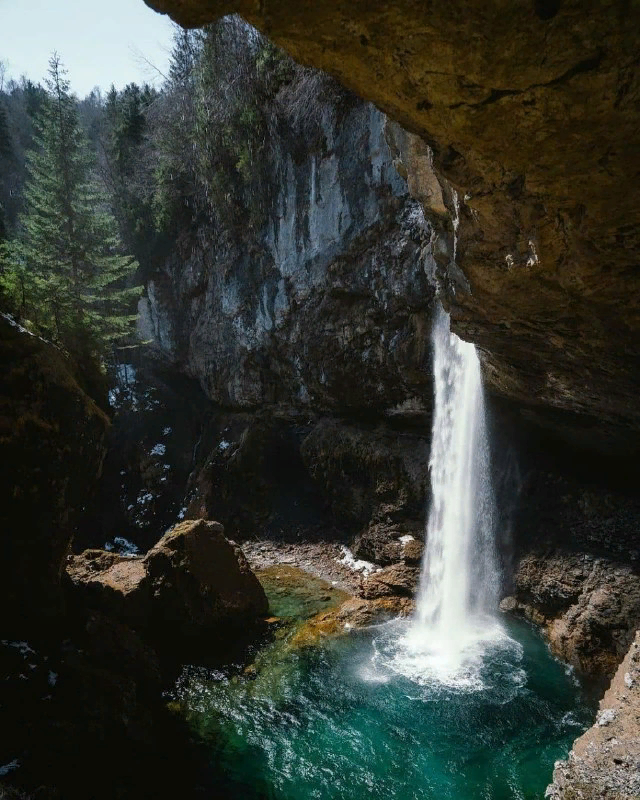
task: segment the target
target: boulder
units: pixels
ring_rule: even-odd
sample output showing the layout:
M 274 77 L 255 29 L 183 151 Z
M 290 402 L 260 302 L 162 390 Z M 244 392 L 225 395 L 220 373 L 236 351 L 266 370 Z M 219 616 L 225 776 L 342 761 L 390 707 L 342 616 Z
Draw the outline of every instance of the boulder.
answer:
M 150 583 L 153 616 L 156 625 L 172 628 L 184 635 L 191 636 L 206 634 L 227 623 L 249 621 L 268 612 L 268 602 L 262 586 L 251 570 L 240 548 L 224 537 L 222 524 L 205 520 L 191 520 L 172 527 L 147 554 L 143 561 Z
M 266 595 L 238 546 L 224 537 L 222 524 L 205 520 L 195 520 L 181 523 L 168 530 L 156 545 L 143 557 L 128 557 L 98 550 L 88 550 L 69 559 L 67 570 L 76 607 L 94 609 L 110 618 L 129 625 L 160 647 L 167 640 L 205 636 L 231 623 L 247 623 L 268 612 Z

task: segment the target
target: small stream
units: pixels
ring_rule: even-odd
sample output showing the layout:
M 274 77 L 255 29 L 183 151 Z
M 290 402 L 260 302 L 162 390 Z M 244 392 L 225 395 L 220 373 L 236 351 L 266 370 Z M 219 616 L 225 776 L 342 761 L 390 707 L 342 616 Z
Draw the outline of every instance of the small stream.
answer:
M 211 786 L 203 787 L 202 796 L 283 800 L 360 800 L 375 797 L 403 800 L 496 800 L 542 798 L 556 759 L 566 757 L 573 741 L 593 720 L 594 702 L 569 669 L 552 657 L 539 634 L 525 622 L 501 619 L 504 636 L 487 649 L 472 682 L 449 685 L 438 680 L 412 680 L 394 668 L 392 655 L 408 624 L 404 620 L 324 639 L 311 646 L 296 647 L 293 640 L 308 617 L 341 602 L 341 595 L 332 586 L 288 566 L 285 574 L 276 567 L 260 575 L 268 595 L 273 613 L 285 619 L 273 642 L 260 652 L 252 668 L 238 675 L 224 670 L 185 670 L 176 688 L 176 702 L 198 740 L 206 744 L 210 754 Z

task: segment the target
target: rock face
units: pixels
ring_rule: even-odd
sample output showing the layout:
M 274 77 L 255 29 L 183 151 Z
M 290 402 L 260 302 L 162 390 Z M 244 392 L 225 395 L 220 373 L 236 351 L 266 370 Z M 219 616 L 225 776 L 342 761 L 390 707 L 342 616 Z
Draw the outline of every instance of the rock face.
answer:
M 550 553 L 529 554 L 521 559 L 515 574 L 515 596 L 502 604 L 505 610 L 517 611 L 545 627 L 552 650 L 560 657 L 588 675 L 611 676 L 627 650 L 640 623 L 640 577 L 632 567 L 605 559 L 560 550 Z
M 635 800 L 640 793 L 640 633 L 638 632 L 627 654 L 619 666 L 610 686 L 600 703 L 600 709 L 594 726 L 577 739 L 567 761 L 557 762 L 554 770 L 553 783 L 548 787 L 545 797 L 555 800 L 589 800 L 606 797 L 618 800 Z
M 87 550 L 82 555 L 71 557 L 67 568 L 76 602 L 81 608 L 91 608 L 129 625 L 154 642 L 164 647 L 170 641 L 217 635 L 229 624 L 250 623 L 268 611 L 268 604 L 262 587 L 250 569 L 240 549 L 224 537 L 222 524 L 203 520 L 195 520 L 179 524 L 170 529 L 144 557 L 125 557 L 99 550 Z
M 149 4 L 187 25 L 203 24 L 224 13 L 238 12 L 290 52 L 298 60 L 326 70 L 430 144 L 437 173 L 459 192 L 459 216 L 452 195 L 445 190 L 444 203 L 459 219 L 456 260 L 465 280 L 446 274 L 453 249 L 451 225 L 441 255 L 456 330 L 482 347 L 489 382 L 499 393 L 515 399 L 546 423 L 558 425 L 555 409 L 566 427 L 577 413 L 603 448 L 630 452 L 638 449 L 637 377 L 640 281 L 636 270 L 639 233 L 637 168 L 639 159 L 640 83 L 636 66 L 639 9 L 633 5 L 613 6 L 604 0 L 552 2 L 517 2 L 508 6 L 479 3 L 427 4 L 414 0 L 397 0 L 392 4 L 297 3 L 295 8 L 283 0 L 258 5 L 248 0 L 149 0 Z
M 279 140 L 280 156 L 272 178 L 274 198 L 266 225 L 255 238 L 229 230 L 185 232 L 185 245 L 178 244 L 161 272 L 151 280 L 140 303 L 140 331 L 162 357 L 198 379 L 209 399 L 230 409 L 247 409 L 276 404 L 342 413 L 383 411 L 421 396 L 430 397 L 429 349 L 430 311 L 435 291 L 428 278 L 435 268 L 430 243 L 431 230 L 418 203 L 409 198 L 405 180 L 396 172 L 384 133 L 385 117 L 370 105 L 352 101 L 346 111 L 326 101 L 322 111 L 321 143 Z
M 0 490 L 0 621 L 5 634 L 18 624 L 23 634 L 30 622 L 41 625 L 44 618 L 58 616 L 62 609 L 61 574 L 78 515 L 86 503 L 100 473 L 105 451 L 105 437 L 109 423 L 106 416 L 81 387 L 73 366 L 56 347 L 30 334 L 0 315 L 0 458 L 5 468 Z
M 268 612 L 268 604 L 264 590 L 250 568 L 240 548 L 223 536 L 223 526 L 215 522 L 199 520 L 181 523 L 168 531 L 144 558 L 144 565 L 149 578 L 153 609 L 157 627 L 173 627 L 186 636 L 202 635 L 224 625 L 248 622 Z
M 322 419 L 302 442 L 301 453 L 304 464 L 337 515 L 351 520 L 360 526 L 400 523 L 413 519 L 419 528 L 423 513 L 428 480 L 428 441 L 418 433 L 399 436 L 393 429 L 380 425 L 375 429 L 369 430 L 346 424 L 338 420 Z

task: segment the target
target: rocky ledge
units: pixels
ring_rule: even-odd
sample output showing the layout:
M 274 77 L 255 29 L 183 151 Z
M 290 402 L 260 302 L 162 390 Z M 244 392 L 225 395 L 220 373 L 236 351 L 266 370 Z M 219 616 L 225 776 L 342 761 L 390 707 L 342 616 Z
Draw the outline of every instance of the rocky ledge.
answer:
M 637 631 L 634 641 L 616 673 L 610 687 L 602 699 L 595 724 L 575 742 L 567 761 L 556 762 L 552 784 L 548 788 L 544 796 L 552 800 L 594 800 L 598 798 L 609 798 L 617 800 L 636 800 L 640 795 L 640 631 Z
M 501 606 L 504 610 L 522 614 L 544 628 L 553 652 L 582 672 L 594 677 L 610 677 L 626 652 L 640 623 L 640 577 L 632 566 L 581 553 L 577 554 L 558 549 L 551 552 L 528 554 L 521 558 L 515 572 L 515 595 L 503 599 Z

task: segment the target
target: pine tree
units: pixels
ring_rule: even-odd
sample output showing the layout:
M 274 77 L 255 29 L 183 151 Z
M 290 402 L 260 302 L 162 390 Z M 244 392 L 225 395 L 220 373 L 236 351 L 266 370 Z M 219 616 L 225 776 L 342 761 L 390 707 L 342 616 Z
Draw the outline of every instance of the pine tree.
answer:
M 36 124 L 35 149 L 28 154 L 28 176 L 25 192 L 26 211 L 20 220 L 22 230 L 19 242 L 13 246 L 13 263 L 21 275 L 23 310 L 43 333 L 60 343 L 82 363 L 88 363 L 105 350 L 107 343 L 129 333 L 136 314 L 129 313 L 140 288 L 128 286 L 138 266 L 133 257 L 122 254 L 115 221 L 97 184 L 92 178 L 90 153 L 78 122 L 77 108 L 58 55 L 54 54 L 50 60 L 46 99 Z
M 4 93 L 0 92 L 0 242 L 7 236 L 4 202 L 5 198 L 8 193 L 5 184 L 5 176 L 9 171 L 9 165 L 13 158 L 13 151 L 7 115 L 2 94 Z

